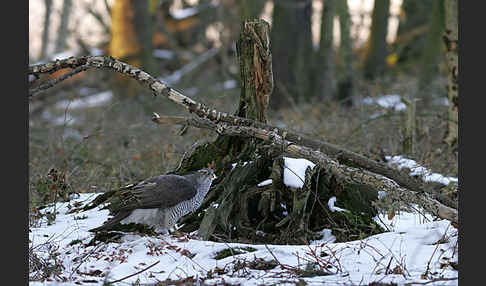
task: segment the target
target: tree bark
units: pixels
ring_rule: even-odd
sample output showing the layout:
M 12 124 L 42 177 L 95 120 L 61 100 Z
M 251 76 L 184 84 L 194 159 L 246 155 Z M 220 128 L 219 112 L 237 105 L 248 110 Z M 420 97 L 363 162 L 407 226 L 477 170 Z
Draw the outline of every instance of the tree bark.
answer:
M 415 67 L 418 60 L 420 60 L 425 44 L 425 39 L 424 35 L 427 31 L 427 27 L 432 17 L 430 11 L 433 11 L 434 1 L 412 0 L 403 0 L 401 7 L 399 25 L 398 27 L 396 40 L 394 44 L 397 57 L 397 64 L 409 64 Z
M 255 19 L 259 18 L 260 14 L 261 14 L 266 3 L 266 0 L 261 0 L 257 1 L 237 1 L 240 3 L 238 4 L 240 19 L 241 21 Z
M 336 13 L 336 4 L 335 0 L 323 0 L 323 6 L 321 26 L 320 43 L 318 52 L 316 56 L 316 67 L 315 72 L 317 79 L 317 84 L 315 91 L 316 96 L 321 100 L 333 97 L 335 92 L 334 69 L 334 49 L 333 45 L 334 17 Z
M 313 49 L 312 40 L 311 20 L 312 10 L 312 1 L 306 0 L 282 0 L 278 1 L 274 1 L 274 5 L 272 18 L 271 43 L 271 51 L 275 59 L 280 59 L 273 62 L 273 68 L 275 87 L 270 103 L 271 109 L 278 109 L 282 107 L 288 107 L 292 104 L 301 101 L 307 101 L 310 97 L 312 91 L 310 78 L 312 73 L 311 57 Z
M 419 107 L 422 109 L 430 106 L 434 97 L 434 89 L 432 83 L 439 73 L 439 61 L 443 55 L 443 46 L 442 37 L 444 29 L 444 0 L 434 0 L 433 6 L 432 15 L 428 25 L 428 30 L 426 36 L 425 45 L 421 54 L 421 63 L 419 72 L 418 93 L 417 98 L 421 99 Z
M 109 52 L 110 56 L 135 66 L 143 69 L 151 74 L 155 74 L 155 69 L 152 51 L 152 25 L 149 13 L 149 6 L 148 0 L 116 0 L 113 5 L 111 11 L 112 15 L 111 36 L 109 47 Z M 131 81 L 124 76 L 114 75 L 113 82 L 116 88 L 116 93 L 122 96 L 132 96 L 136 95 L 137 86 Z
M 41 49 L 39 57 L 41 60 L 45 59 L 45 58 L 47 54 L 47 49 L 49 40 L 49 36 L 50 18 L 52 7 L 52 0 L 45 0 L 44 3 L 45 3 L 45 7 L 44 22 L 43 27 Z
M 458 0 L 447 0 L 444 2 L 445 6 L 445 16 L 446 26 L 445 33 L 443 38 L 446 46 L 446 57 L 448 69 L 448 97 L 449 101 L 448 114 L 448 124 L 445 142 L 456 149 L 458 145 L 458 113 L 459 81 L 458 56 L 459 49 L 458 34 Z
M 236 46 L 239 60 L 241 82 L 242 84 L 239 108 L 236 115 L 242 117 L 265 123 L 267 122 L 267 109 L 273 88 L 272 58 L 270 50 L 270 38 L 269 40 L 270 26 L 265 21 L 251 20 L 243 23 L 238 41 Z
M 66 43 L 66 40 L 68 36 L 68 27 L 69 19 L 71 11 L 72 4 L 72 0 L 64 0 L 63 2 L 63 6 L 61 16 L 61 20 L 59 28 L 57 34 L 55 51 L 60 52 L 64 51 Z
M 351 20 L 347 3 L 347 1 L 338 1 L 337 12 L 339 17 L 340 29 L 340 45 L 339 50 L 340 62 L 342 63 L 340 68 L 342 76 L 338 79 L 337 90 L 337 99 L 346 106 L 351 106 L 355 91 L 354 90 L 354 84 L 353 55 L 353 44 L 351 36 Z
M 387 43 L 386 39 L 388 30 L 388 20 L 389 16 L 390 0 L 382 0 L 378 1 L 374 1 L 374 6 L 372 16 L 372 21 L 369 39 L 368 40 L 367 56 L 364 65 L 364 74 L 367 79 L 374 79 L 382 75 L 385 70 L 385 61 L 387 54 Z

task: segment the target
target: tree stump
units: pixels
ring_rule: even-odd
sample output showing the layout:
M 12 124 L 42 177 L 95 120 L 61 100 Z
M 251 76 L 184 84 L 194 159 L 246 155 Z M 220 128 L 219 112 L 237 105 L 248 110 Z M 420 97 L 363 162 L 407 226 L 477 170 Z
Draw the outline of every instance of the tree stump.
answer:
M 377 191 L 369 189 L 363 190 L 363 186 L 341 182 L 318 166 L 306 170 L 305 182 L 302 188 L 289 187 L 284 184 L 285 159 L 280 151 L 268 146 L 263 145 L 263 141 L 253 138 L 220 136 L 213 142 L 198 146 L 190 155 L 183 159 L 175 173 L 186 173 L 209 165 L 214 168 L 218 176 L 200 209 L 182 220 L 182 231 L 191 232 L 196 230 L 203 239 L 210 240 L 270 243 L 299 243 L 320 237 L 316 233 L 324 228 L 337 229 L 335 235 L 339 241 L 361 238 L 381 231 L 372 219 L 377 213 L 371 203 L 377 199 Z M 266 123 L 269 98 L 273 90 L 273 80 L 269 36 L 269 24 L 262 20 L 252 20 L 243 22 L 237 45 L 238 56 L 242 86 L 239 107 L 234 115 Z M 342 213 L 329 211 L 328 201 L 333 196 L 337 196 L 339 205 L 351 211 Z M 259 187 L 259 182 L 272 178 L 272 184 Z

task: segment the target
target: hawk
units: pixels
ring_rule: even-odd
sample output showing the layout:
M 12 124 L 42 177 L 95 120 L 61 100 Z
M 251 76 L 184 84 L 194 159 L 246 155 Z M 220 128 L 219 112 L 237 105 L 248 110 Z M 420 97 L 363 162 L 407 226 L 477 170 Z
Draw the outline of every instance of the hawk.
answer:
M 119 223 L 123 224 L 134 223 L 143 224 L 154 227 L 156 232 L 168 233 L 169 229 L 173 227 L 180 218 L 197 209 L 202 204 L 203 200 L 208 192 L 212 183 L 216 176 L 211 168 L 205 168 L 193 173 L 182 176 L 173 174 L 156 176 L 122 188 L 119 193 L 110 198 L 110 206 L 108 207 L 114 216 L 99 227 L 89 230 L 93 232 L 110 230 Z

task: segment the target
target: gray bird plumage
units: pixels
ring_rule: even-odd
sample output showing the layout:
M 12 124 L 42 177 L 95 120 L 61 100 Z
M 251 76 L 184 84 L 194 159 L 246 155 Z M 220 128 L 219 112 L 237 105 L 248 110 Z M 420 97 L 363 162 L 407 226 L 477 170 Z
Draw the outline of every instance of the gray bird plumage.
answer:
M 130 223 L 138 223 L 153 226 L 157 232 L 167 232 L 183 216 L 195 210 L 199 207 L 210 188 L 212 182 L 216 177 L 212 168 L 205 168 L 194 173 L 182 176 L 176 175 L 162 175 L 150 178 L 137 183 L 129 185 L 121 189 L 119 194 L 112 199 L 110 209 L 114 216 L 99 227 L 89 231 L 102 231 L 109 230 L 119 223 L 125 224 Z

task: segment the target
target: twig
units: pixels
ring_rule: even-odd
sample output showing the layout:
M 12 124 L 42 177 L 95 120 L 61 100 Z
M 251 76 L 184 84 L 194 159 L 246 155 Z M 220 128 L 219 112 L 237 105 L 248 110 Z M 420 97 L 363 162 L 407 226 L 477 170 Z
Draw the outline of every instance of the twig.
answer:
M 447 281 L 456 280 L 459 278 L 455 277 L 450 277 L 452 278 L 441 278 L 433 279 L 429 281 L 425 282 L 413 282 L 409 284 L 416 284 L 425 285 L 427 284 L 436 282 L 441 281 Z
M 274 254 L 269 248 L 267 244 L 265 244 L 265 247 L 272 256 L 274 259 L 278 264 L 281 268 L 281 269 L 288 270 L 289 270 L 295 273 L 296 269 L 294 267 L 284 264 L 281 263 Z
M 135 273 L 124 277 L 120 279 L 108 282 L 105 283 L 107 284 L 111 284 L 119 282 L 134 276 L 139 274 L 151 268 L 160 262 L 160 260 L 151 265 Z
M 59 83 L 64 80 L 69 79 L 67 78 L 71 77 L 76 74 L 86 70 L 90 67 L 88 66 L 84 65 L 75 68 L 67 73 L 59 77 L 49 81 L 35 88 L 30 89 L 29 92 L 29 99 L 31 99 L 43 91 L 48 89 Z

